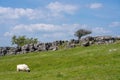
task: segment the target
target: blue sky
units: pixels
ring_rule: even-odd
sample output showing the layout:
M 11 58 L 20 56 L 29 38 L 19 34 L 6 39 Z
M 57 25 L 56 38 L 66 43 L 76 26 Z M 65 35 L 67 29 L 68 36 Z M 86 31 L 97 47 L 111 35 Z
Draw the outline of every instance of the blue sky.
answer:
M 37 38 L 42 42 L 49 42 L 57 40 L 69 40 L 75 38 L 76 40 L 76 37 L 74 35 L 75 31 L 82 28 L 83 29 L 87 29 L 92 31 L 91 37 L 92 36 L 108 35 L 115 36 L 120 36 L 120 0 L 0 0 L 0 46 L 11 46 L 11 39 L 13 35 L 22 36 L 22 35 L 26 35 L 26 37 L 30 37 Z

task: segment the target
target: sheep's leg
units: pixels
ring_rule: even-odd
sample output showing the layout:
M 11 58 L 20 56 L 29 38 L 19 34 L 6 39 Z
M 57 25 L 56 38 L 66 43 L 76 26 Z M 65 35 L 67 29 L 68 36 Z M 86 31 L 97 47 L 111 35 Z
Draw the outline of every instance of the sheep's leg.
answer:
M 18 72 L 21 70 L 17 69 Z

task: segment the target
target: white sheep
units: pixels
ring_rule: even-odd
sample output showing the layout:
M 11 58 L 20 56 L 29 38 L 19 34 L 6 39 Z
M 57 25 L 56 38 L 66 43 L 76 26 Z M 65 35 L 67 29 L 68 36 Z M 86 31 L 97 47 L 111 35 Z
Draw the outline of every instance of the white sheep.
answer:
M 17 68 L 18 73 L 19 71 L 23 71 L 30 72 L 30 71 L 29 67 L 25 64 L 19 64 L 18 63 Z

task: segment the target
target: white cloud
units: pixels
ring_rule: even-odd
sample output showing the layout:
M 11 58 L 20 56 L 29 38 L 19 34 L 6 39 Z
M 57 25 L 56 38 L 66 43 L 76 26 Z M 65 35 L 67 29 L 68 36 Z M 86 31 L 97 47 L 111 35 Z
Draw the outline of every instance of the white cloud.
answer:
M 113 22 L 108 26 L 113 27 L 120 27 L 120 22 L 115 21 L 117 22 Z
M 64 12 L 65 13 L 72 14 L 79 8 L 77 6 L 69 4 L 63 4 L 59 2 L 52 2 L 46 7 L 49 9 L 54 13 L 59 13 Z
M 29 25 L 21 24 L 15 26 L 15 28 L 14 26 L 12 30 L 18 32 L 22 32 L 20 31 L 24 32 L 22 31 L 27 32 L 25 31 L 30 32 L 34 32 L 38 31 L 47 32 L 62 31 L 66 31 L 64 32 L 69 31 L 69 32 L 72 31 L 70 32 L 74 31 L 79 28 L 87 28 L 89 27 L 85 24 L 65 24 L 59 25 L 49 24 L 40 23 L 36 24 L 27 24 Z
M 9 32 L 5 32 L 4 36 L 6 36 L 4 37 L 11 36 L 9 37 L 13 36 L 13 33 Z
M 111 31 L 105 29 L 101 27 L 96 27 L 92 29 L 93 33 L 97 34 L 97 35 L 101 34 L 99 35 L 103 34 L 107 34 L 111 32 Z
M 1 16 L 0 16 L 1 18 L 14 19 L 19 19 L 21 17 L 29 17 L 27 18 L 32 19 L 36 17 L 37 17 L 37 16 L 40 12 L 37 10 L 32 9 L 28 8 L 24 9 L 25 8 L 18 8 L 4 7 L 0 7 L 0 15 L 3 15 Z
M 20 24 L 21 25 L 17 25 L 12 29 L 15 31 L 26 31 L 30 32 L 41 31 L 51 31 L 49 32 L 53 31 L 56 31 L 61 29 L 59 26 L 51 24 L 32 24 L 28 25 Z
M 60 17 L 64 15 L 63 13 L 72 14 L 77 10 L 77 7 L 73 5 L 58 3 L 60 2 L 55 2 L 48 4 L 46 9 L 46 7 L 37 8 L 33 9 L 29 8 L 19 8 L 5 7 L 0 7 L 0 20 L 5 19 L 18 19 L 22 18 L 31 19 L 44 19 L 51 18 L 52 16 L 52 18 L 56 17 Z
M 103 4 L 101 3 L 93 3 L 89 5 L 89 8 L 94 9 L 102 8 L 103 6 Z
M 29 8 L 19 8 L 5 7 L 0 7 L 0 13 L 1 17 L 0 15 L 0 20 L 4 20 L 2 19 L 6 20 L 10 20 L 23 19 L 21 18 L 27 19 L 31 19 L 29 20 L 36 19 L 44 19 L 51 18 L 52 13 L 45 8 L 37 8 L 33 9 Z
M 64 24 L 60 25 L 48 24 L 41 24 L 43 23 L 39 24 L 40 23 L 36 24 L 27 24 L 29 25 L 21 24 L 17 25 L 12 28 L 11 29 L 11 30 L 5 33 L 4 36 L 7 37 L 11 37 L 13 35 L 18 35 L 16 36 L 23 35 L 34 37 L 34 36 L 39 38 L 40 35 L 40 40 L 48 40 L 48 37 L 51 41 L 55 40 L 66 39 L 73 37 L 74 37 L 74 33 L 77 29 L 82 28 L 87 28 L 87 25 L 83 24 L 84 25 L 78 24 Z
M 52 38 L 50 37 L 55 38 L 60 38 L 66 36 L 66 34 L 61 32 L 54 32 L 56 33 L 48 34 L 44 34 L 43 37 L 48 38 Z

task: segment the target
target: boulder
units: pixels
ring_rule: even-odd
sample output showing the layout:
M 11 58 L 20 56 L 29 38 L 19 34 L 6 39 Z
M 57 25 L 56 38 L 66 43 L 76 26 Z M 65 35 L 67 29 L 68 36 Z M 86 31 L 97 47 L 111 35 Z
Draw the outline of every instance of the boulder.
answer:
M 90 46 L 90 44 L 87 40 L 85 43 L 84 41 L 81 45 L 85 47 Z

